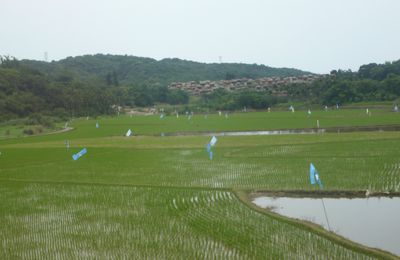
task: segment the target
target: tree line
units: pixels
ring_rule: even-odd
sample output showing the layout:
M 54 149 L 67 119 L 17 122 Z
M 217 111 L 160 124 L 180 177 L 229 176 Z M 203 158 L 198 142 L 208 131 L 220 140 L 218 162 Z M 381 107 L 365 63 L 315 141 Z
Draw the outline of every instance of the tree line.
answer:
M 284 87 L 288 94 L 284 97 L 273 96 L 264 91 L 251 91 L 231 92 L 221 89 L 216 90 L 212 93 L 203 95 L 199 103 L 212 109 L 232 110 L 244 108 L 265 109 L 279 103 L 294 102 L 302 102 L 308 104 L 333 105 L 359 102 L 366 101 L 392 101 L 397 102 L 400 96 L 400 60 L 392 62 L 387 62 L 384 64 L 379 64 L 373 63 L 361 66 L 358 71 L 354 72 L 350 70 L 332 70 L 330 74 L 310 84 L 289 84 Z
M 160 84 L 166 86 L 173 82 L 179 82 L 228 79 L 241 78 L 255 78 L 275 76 L 298 76 L 311 73 L 295 69 L 287 68 L 274 68 L 263 65 L 235 63 L 213 63 L 209 64 L 178 59 L 163 59 L 158 61 L 154 59 L 124 55 L 97 54 L 95 55 L 87 55 L 74 57 L 70 57 L 57 61 L 48 62 L 28 60 L 22 60 L 21 62 L 51 77 L 55 77 L 60 73 L 64 74 L 67 73 L 83 81 L 97 79 L 104 81 L 109 85 L 147 85 Z
M 200 107 L 205 107 L 211 110 L 240 110 L 246 108 L 261 109 L 265 109 L 279 103 L 283 102 L 287 102 L 287 98 L 274 96 L 264 91 L 260 91 L 246 90 L 238 92 L 231 92 L 221 88 L 219 88 L 211 93 L 202 95 L 200 100 L 198 102 Z
M 310 85 L 299 84 L 295 84 L 287 86 L 288 95 L 290 99 L 306 101 L 312 103 L 326 105 L 342 104 L 349 103 L 367 101 L 394 101 L 400 97 L 400 60 L 379 64 L 373 63 L 361 66 L 358 71 L 354 72 L 350 70 L 332 70 L 329 76 L 314 82 Z
M 175 105 L 184 105 L 189 103 L 190 96 L 182 90 L 172 90 L 168 88 L 166 83 L 159 81 L 150 74 L 148 78 L 133 83 L 120 76 L 121 69 L 114 69 L 105 65 L 97 72 L 100 63 L 90 70 L 88 66 L 80 74 L 78 69 L 72 69 L 51 63 L 19 61 L 14 58 L 0 56 L 0 121 L 16 118 L 27 117 L 38 114 L 66 118 L 84 116 L 93 116 L 106 114 L 111 115 L 116 113 L 115 107 L 122 106 L 133 106 L 146 107 L 161 103 Z M 373 63 L 361 66 L 359 70 L 355 72 L 348 70 L 334 70 L 327 76 L 310 84 L 292 84 L 284 87 L 288 94 L 285 98 L 274 96 L 265 91 L 250 91 L 232 92 L 222 89 L 218 89 L 212 93 L 205 94 L 197 98 L 191 98 L 190 107 L 200 107 L 207 110 L 235 110 L 244 108 L 265 109 L 278 103 L 296 101 L 313 104 L 330 105 L 366 101 L 397 100 L 400 95 L 400 60 L 383 64 Z M 234 72 L 229 72 L 225 77 L 235 77 Z M 119 59 L 119 56 L 105 56 L 109 59 Z M 168 80 L 174 78 L 174 72 L 169 73 Z M 76 62 L 80 59 L 67 60 L 63 62 Z M 98 60 L 104 56 L 93 56 Z M 76 65 L 79 69 L 84 65 Z M 87 71 L 94 71 L 90 75 Z M 192 74 L 188 73 L 181 78 Z
M 47 62 L 28 60 L 17 60 L 11 57 L 0 56 L 0 121 L 29 116 L 37 114 L 61 117 L 93 116 L 103 114 L 112 114 L 116 113 L 114 108 L 120 106 L 134 106 L 147 107 L 159 103 L 167 103 L 173 105 L 188 104 L 190 95 L 181 90 L 171 90 L 166 86 L 175 81 L 213 80 L 239 78 L 254 78 L 270 76 L 290 76 L 306 74 L 307 72 L 294 69 L 282 68 L 273 68 L 262 65 L 236 64 L 209 64 L 176 59 L 166 59 L 159 61 L 153 59 L 123 55 L 108 55 L 99 54 L 71 57 L 58 61 Z M 253 103 L 250 99 L 256 98 L 254 105 L 258 107 L 265 105 L 268 98 L 259 96 L 255 93 L 245 93 L 241 99 L 237 94 L 225 93 L 230 97 L 228 102 L 221 104 L 217 97 L 221 93 L 216 93 L 216 95 L 202 98 L 197 105 L 206 105 L 211 108 L 224 108 L 235 109 L 245 104 Z
M 7 57 L 0 57 L 0 121 L 4 121 L 16 118 L 27 117 L 36 114 L 46 115 L 66 118 L 84 116 L 93 116 L 105 114 L 110 115 L 116 113 L 115 106 L 150 106 L 157 102 L 161 102 L 173 104 L 180 104 L 187 103 L 189 99 L 188 93 L 178 90 L 170 90 L 165 86 L 158 84 L 149 85 L 144 83 L 140 84 L 121 85 L 114 81 L 108 82 L 107 78 L 103 80 L 97 78 L 85 79 L 78 78 L 68 71 L 63 71 L 51 76 L 44 73 L 13 58 Z

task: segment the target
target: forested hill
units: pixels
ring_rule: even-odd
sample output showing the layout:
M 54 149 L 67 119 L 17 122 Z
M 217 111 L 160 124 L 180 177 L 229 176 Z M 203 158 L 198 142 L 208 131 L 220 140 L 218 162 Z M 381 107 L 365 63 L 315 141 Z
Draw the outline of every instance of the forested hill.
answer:
M 234 63 L 215 63 L 209 64 L 177 59 L 165 59 L 158 61 L 154 59 L 124 55 L 108 55 L 98 54 L 96 55 L 87 55 L 67 58 L 59 61 L 45 62 L 29 60 L 23 60 L 22 63 L 36 69 L 52 78 L 56 78 L 60 75 L 68 74 L 72 77 L 84 80 L 99 80 L 104 82 L 109 85 L 119 85 L 136 84 L 155 85 L 153 84 L 167 85 L 172 82 L 185 81 L 215 80 L 241 78 L 257 78 L 275 76 L 297 76 L 311 73 L 289 68 L 274 68 L 263 65 Z
M 236 110 L 244 107 L 260 109 L 268 107 L 280 102 L 303 102 L 309 104 L 330 105 L 364 101 L 382 101 L 389 100 L 399 104 L 400 96 L 400 60 L 379 64 L 373 63 L 361 66 L 358 72 L 338 70 L 331 71 L 331 75 L 309 83 L 293 83 L 284 86 L 281 91 L 287 95 L 277 95 L 269 91 L 258 91 L 250 89 L 243 89 L 237 92 L 220 88 L 215 91 L 201 96 L 191 102 L 188 93 L 182 90 L 167 88 L 168 83 L 175 81 L 187 81 L 241 78 L 253 78 L 277 75 L 283 76 L 304 74 L 302 71 L 290 69 L 276 69 L 258 65 L 230 64 L 205 64 L 175 59 L 169 59 L 158 61 L 152 59 L 124 56 L 98 55 L 69 58 L 56 62 L 22 61 L 0 56 L 0 122 L 16 118 L 43 115 L 55 116 L 65 118 L 90 115 L 111 114 L 116 113 L 115 106 L 146 107 L 158 104 L 182 105 L 181 110 L 185 105 L 208 110 Z

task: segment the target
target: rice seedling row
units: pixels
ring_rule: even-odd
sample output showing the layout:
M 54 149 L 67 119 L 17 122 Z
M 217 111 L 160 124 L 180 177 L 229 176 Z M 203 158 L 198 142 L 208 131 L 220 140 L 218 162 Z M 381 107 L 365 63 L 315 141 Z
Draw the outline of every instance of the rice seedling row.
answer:
M 260 258 L 268 257 L 309 259 L 314 257 L 321 258 L 338 258 L 366 259 L 368 256 L 354 252 L 327 239 L 295 226 L 285 223 L 251 210 L 239 202 L 231 192 L 165 188 L 150 188 L 96 185 L 42 184 L 0 182 L 0 188 L 3 195 L 1 206 L 0 221 L 2 228 L 0 232 L 1 247 L 0 254 L 1 259 L 18 258 L 30 259 L 45 258 L 180 258 L 216 258 L 237 259 Z
M 366 259 L 370 257 L 309 230 L 255 211 L 240 202 L 231 190 L 316 190 L 309 184 L 308 175 L 309 162 L 314 163 L 318 169 L 326 190 L 365 190 L 383 192 L 398 192 L 400 188 L 400 132 L 370 132 L 338 134 L 220 137 L 214 149 L 214 159 L 210 160 L 205 148 L 210 136 L 136 136 L 128 138 L 120 136 L 130 127 L 138 133 L 158 135 L 159 132 L 218 130 L 244 130 L 313 127 L 316 115 L 328 126 L 398 123 L 398 114 L 379 111 L 381 117 L 366 117 L 358 111 L 314 112 L 312 119 L 300 114 L 291 115 L 285 112 L 236 114 L 223 121 L 217 116 L 210 116 L 207 122 L 199 117 L 161 120 L 157 117 L 119 118 L 99 118 L 100 128 L 94 129 L 94 120 L 76 120 L 72 124 L 76 129 L 72 132 L 46 136 L 0 140 L 0 226 L 0 259 L 30 259 L 51 258 L 61 259 L 84 258 L 164 258 L 177 259 L 207 258 L 248 259 L 260 258 L 333 259 Z M 76 162 L 70 157 L 84 147 L 89 152 Z M 71 147 L 67 150 L 64 142 L 70 139 Z

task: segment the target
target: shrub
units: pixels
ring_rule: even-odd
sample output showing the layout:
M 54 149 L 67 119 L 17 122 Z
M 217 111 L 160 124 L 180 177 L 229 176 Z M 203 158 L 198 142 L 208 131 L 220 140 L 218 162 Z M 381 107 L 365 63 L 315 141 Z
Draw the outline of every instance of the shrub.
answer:
M 34 133 L 34 132 L 31 128 L 27 128 L 23 130 L 23 134 L 28 135 L 33 135 Z

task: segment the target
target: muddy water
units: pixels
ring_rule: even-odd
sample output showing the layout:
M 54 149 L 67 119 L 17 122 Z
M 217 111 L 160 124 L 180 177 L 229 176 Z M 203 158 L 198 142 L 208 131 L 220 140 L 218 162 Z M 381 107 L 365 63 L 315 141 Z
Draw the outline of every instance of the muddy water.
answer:
M 347 199 L 349 198 L 324 198 L 323 201 L 326 209 L 327 219 L 325 215 L 322 200 L 317 198 L 294 198 L 280 197 L 276 198 L 268 197 L 258 197 L 253 200 L 253 203 L 262 208 L 268 208 L 277 213 L 289 217 L 311 221 L 320 225 L 327 229 L 329 224 L 331 231 L 356 242 L 371 247 L 379 248 L 393 253 L 400 256 L 400 197 L 392 198 L 382 197 Z

